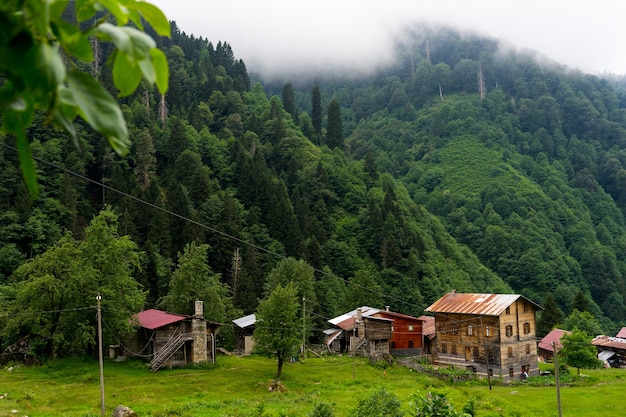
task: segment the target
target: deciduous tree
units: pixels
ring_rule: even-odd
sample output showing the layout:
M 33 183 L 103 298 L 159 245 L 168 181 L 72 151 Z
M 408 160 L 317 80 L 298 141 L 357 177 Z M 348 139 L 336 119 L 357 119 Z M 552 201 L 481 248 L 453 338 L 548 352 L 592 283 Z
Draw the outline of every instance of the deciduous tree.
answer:
M 290 282 L 286 285 L 277 284 L 266 299 L 262 300 L 259 305 L 256 314 L 257 321 L 254 333 L 255 347 L 257 351 L 270 357 L 276 357 L 278 362 L 276 378 L 281 378 L 284 362 L 294 355 L 298 350 L 301 340 L 300 324 L 298 315 L 299 305 L 297 294 L 298 290 L 294 283 Z

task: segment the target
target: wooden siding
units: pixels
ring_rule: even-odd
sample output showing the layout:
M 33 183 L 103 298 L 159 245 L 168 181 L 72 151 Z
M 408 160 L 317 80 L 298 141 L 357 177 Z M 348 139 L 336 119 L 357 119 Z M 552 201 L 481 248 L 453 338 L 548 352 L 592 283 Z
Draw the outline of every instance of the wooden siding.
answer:
M 449 314 L 435 313 L 435 318 L 437 339 L 435 352 L 437 363 L 469 368 L 481 375 L 485 376 L 490 368 L 493 377 L 511 378 L 510 373 L 515 378 L 520 378 L 523 370 L 530 374 L 538 372 L 537 357 L 535 307 L 522 298 L 513 303 L 499 316 L 486 316 L 467 314 Z
M 422 349 L 423 345 L 422 341 L 423 337 L 422 320 L 419 319 L 387 314 L 384 311 L 378 314 L 382 317 L 394 320 L 391 340 L 391 349 Z

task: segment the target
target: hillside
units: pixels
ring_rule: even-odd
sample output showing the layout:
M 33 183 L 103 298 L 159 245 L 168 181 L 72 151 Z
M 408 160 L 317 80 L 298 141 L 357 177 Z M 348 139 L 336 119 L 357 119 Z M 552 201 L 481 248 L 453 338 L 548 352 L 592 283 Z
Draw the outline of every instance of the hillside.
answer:
M 626 199 L 626 95 L 609 81 L 551 64 L 539 65 L 531 52 L 501 51 L 494 40 L 464 36 L 451 30 L 418 30 L 398 45 L 395 64 L 368 78 L 318 77 L 312 81 L 288 80 L 280 84 L 257 83 L 226 41 L 215 43 L 183 33 L 174 22 L 172 39 L 157 39 L 170 61 L 170 89 L 163 101 L 155 90 L 145 89 L 121 101 L 134 144 L 129 158 L 117 158 L 102 138 L 79 125 L 78 148 L 40 120 L 28 131 L 39 174 L 41 198 L 30 204 L 18 170 L 16 153 L 9 147 L 0 147 L 0 213 L 0 292 L 5 301 L 0 319 L 3 348 L 30 331 L 8 320 L 20 307 L 16 301 L 30 279 L 27 266 L 55 247 L 68 231 L 79 241 L 85 237 L 85 227 L 105 204 L 117 212 L 119 231 L 137 245 L 140 263 L 131 276 L 145 291 L 145 307 L 159 306 L 172 289 L 170 285 L 189 243 L 206 244 L 209 270 L 223 287 L 219 321 L 228 322 L 236 315 L 252 313 L 263 294 L 267 275 L 280 260 L 289 257 L 305 260 L 315 271 L 315 298 L 306 308 L 315 313 L 316 328 L 323 329 L 327 319 L 359 305 L 392 306 L 395 311 L 416 315 L 446 291 L 521 293 L 541 304 L 550 292 L 566 315 L 571 312 L 575 295 L 580 292 L 587 298 L 587 308 L 610 334 L 626 323 L 626 227 L 623 210 Z M 110 75 L 105 68 L 99 79 L 111 88 Z M 11 146 L 12 137 L 1 138 Z M 322 336 L 312 332 L 313 342 Z

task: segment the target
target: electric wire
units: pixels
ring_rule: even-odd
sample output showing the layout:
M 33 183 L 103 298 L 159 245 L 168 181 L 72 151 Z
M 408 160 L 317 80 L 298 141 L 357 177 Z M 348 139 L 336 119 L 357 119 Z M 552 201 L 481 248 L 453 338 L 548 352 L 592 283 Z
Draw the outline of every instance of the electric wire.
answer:
M 36 156 L 31 157 L 36 161 L 54 168 L 85 181 L 98 186 L 156 210 L 203 228 L 211 232 L 226 238 L 248 246 L 275 257 L 282 260 L 290 260 L 289 257 L 247 241 L 205 224 L 179 214 L 170 210 L 147 201 L 123 191 L 115 188 L 59 165 Z M 407 300 L 395 297 L 348 280 L 331 273 L 316 268 L 308 264 L 305 265 L 318 274 L 331 277 L 335 279 L 341 280 L 344 284 L 358 288 L 380 296 L 384 299 L 394 301 L 407 306 L 413 305 Z M 2 146 L 17 153 L 17 148 L 4 142 L 0 142 Z

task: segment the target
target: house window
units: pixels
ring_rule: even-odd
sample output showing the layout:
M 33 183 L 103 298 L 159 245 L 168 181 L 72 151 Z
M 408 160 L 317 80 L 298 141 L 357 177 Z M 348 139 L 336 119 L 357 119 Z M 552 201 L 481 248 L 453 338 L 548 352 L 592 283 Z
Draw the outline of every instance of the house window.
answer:
M 526 349 L 526 353 L 527 355 L 531 353 L 531 349 L 530 344 L 526 344 L 525 347 Z
M 507 337 L 511 337 L 513 334 L 513 326 L 511 325 L 507 325 L 505 328 L 505 332 Z
M 452 344 L 451 349 L 451 353 L 454 355 L 458 354 L 457 353 L 457 346 L 454 344 Z
M 393 340 L 391 343 L 391 349 L 395 349 L 396 345 L 396 344 Z
M 510 313 L 510 307 L 506 307 L 505 312 L 506 315 L 509 315 Z
M 451 327 L 451 333 L 455 335 L 457 334 L 458 330 L 458 325 L 456 324 L 452 324 Z
M 508 357 L 511 358 L 513 357 L 513 348 L 509 346 L 508 349 Z
M 473 335 L 473 326 L 470 324 L 468 324 L 467 329 L 467 335 L 469 336 Z
M 524 334 L 529 334 L 530 332 L 530 323 L 525 323 L 524 322 L 523 327 Z
M 527 303 L 524 303 L 523 306 L 523 311 L 524 313 L 528 312 L 529 308 L 529 307 Z
M 489 376 L 493 376 L 494 375 L 493 370 L 492 368 L 489 368 L 488 373 L 489 371 Z
M 442 353 L 446 354 L 447 352 L 447 345 L 446 343 L 442 343 L 441 345 L 441 349 Z
M 491 330 L 489 325 L 486 325 L 485 328 L 485 336 L 489 337 L 490 335 L 491 337 Z
M 439 326 L 439 329 L 440 333 L 445 333 L 446 331 L 446 327 L 445 323 L 441 323 Z
M 413 340 L 409 340 L 408 343 L 408 348 L 412 348 L 414 347 L 414 343 Z
M 408 327 L 408 331 L 413 331 L 414 329 L 413 330 L 413 325 L 409 325 Z

